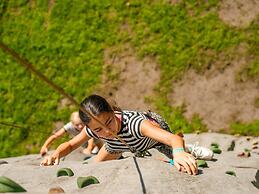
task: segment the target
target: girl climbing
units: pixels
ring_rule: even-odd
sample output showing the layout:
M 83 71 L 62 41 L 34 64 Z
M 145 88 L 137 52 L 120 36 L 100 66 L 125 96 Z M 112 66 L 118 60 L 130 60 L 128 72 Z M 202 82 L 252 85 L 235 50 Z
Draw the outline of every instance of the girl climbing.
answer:
M 183 138 L 177 135 L 172 134 L 166 122 L 158 115 L 154 113 L 145 113 L 134 111 L 114 111 L 111 105 L 103 97 L 96 95 L 91 95 L 83 100 L 80 105 L 79 115 L 81 119 L 86 126 L 81 133 L 68 142 L 61 144 L 52 155 L 42 161 L 40 165 L 48 165 L 59 164 L 60 158 L 67 155 L 86 141 L 91 138 L 101 138 L 105 143 L 95 158 L 95 162 L 117 159 L 120 157 L 123 152 L 131 151 L 132 152 L 139 153 L 152 148 L 155 148 L 174 160 L 174 164 L 178 170 L 185 171 L 189 174 L 197 175 L 198 171 L 195 158 L 204 159 L 211 159 L 213 155 L 212 150 L 198 146 L 189 145 L 185 146 Z M 90 115 L 85 113 L 90 113 Z

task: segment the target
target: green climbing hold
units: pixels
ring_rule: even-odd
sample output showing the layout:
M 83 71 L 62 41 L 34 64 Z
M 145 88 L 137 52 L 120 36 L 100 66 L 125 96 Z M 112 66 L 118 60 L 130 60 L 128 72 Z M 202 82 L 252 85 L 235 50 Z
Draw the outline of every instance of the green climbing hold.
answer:
M 221 149 L 219 149 L 219 144 L 215 143 L 211 143 L 211 150 L 214 152 L 212 153 L 221 154 L 222 150 L 221 152 Z
M 197 163 L 198 167 L 203 167 L 204 168 L 208 167 L 208 165 L 206 161 L 202 160 L 197 160 Z
M 236 176 L 236 173 L 233 171 L 226 171 L 225 174 L 232 175 L 232 176 Z
M 235 147 L 235 142 L 236 141 L 232 140 L 230 145 L 227 150 L 228 151 L 233 151 Z
M 212 153 L 221 154 L 222 150 L 221 152 L 221 149 L 213 147 L 211 147 L 211 150 L 214 152 Z
M 93 176 L 89 176 L 87 177 L 78 177 L 77 180 L 77 184 L 79 188 L 82 188 L 92 184 L 98 184 L 99 182 L 97 178 Z
M 74 175 L 73 171 L 69 168 L 62 168 L 58 170 L 57 173 L 57 177 L 62 176 L 73 176 Z
M 218 148 L 219 148 L 219 144 L 215 143 L 211 143 L 211 147 Z
M 0 176 L 0 193 L 15 192 L 26 192 L 26 190 L 18 184 L 12 180 L 4 176 Z

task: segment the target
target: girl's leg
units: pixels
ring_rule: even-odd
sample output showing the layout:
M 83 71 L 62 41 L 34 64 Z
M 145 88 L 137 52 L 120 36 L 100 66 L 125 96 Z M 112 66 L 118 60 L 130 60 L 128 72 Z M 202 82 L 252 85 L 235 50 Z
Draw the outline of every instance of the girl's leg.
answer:
M 98 162 L 110 160 L 115 160 L 121 157 L 121 153 L 110 153 L 105 149 L 105 145 L 104 144 L 94 159 L 95 162 Z
M 83 151 L 84 154 L 91 154 L 92 151 L 95 145 L 94 143 L 94 139 L 92 138 L 88 140 L 88 144 L 87 149 L 86 147 Z
M 103 144 L 102 140 L 98 139 L 94 139 L 94 143 L 96 147 L 97 146 L 99 149 L 100 150 L 102 148 Z

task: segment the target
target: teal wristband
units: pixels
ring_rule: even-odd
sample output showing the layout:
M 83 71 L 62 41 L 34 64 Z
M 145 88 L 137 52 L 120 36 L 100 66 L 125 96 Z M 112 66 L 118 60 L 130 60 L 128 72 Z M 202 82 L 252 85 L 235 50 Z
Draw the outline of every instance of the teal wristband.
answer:
M 174 166 L 172 165 L 174 165 L 174 160 L 172 159 L 169 160 L 170 165 Z
M 173 154 L 181 152 L 184 152 L 185 151 L 184 148 L 174 148 L 173 150 Z

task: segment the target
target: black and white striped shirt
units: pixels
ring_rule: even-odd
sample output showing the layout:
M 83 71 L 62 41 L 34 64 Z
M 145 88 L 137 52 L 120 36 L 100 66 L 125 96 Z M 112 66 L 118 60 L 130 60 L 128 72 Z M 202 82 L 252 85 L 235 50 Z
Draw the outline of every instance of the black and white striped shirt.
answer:
M 121 138 L 132 148 L 138 151 L 143 151 L 151 148 L 158 143 L 157 141 L 150 138 L 142 135 L 140 127 L 143 120 L 147 120 L 148 118 L 143 114 L 139 112 L 133 111 L 122 111 L 121 128 L 117 135 Z M 110 153 L 119 153 L 123 152 L 130 151 L 128 147 L 119 140 L 117 139 L 107 139 L 99 137 L 95 134 L 88 128 L 85 129 L 86 134 L 90 137 L 98 138 L 102 139 L 105 143 L 105 146 L 106 150 Z

